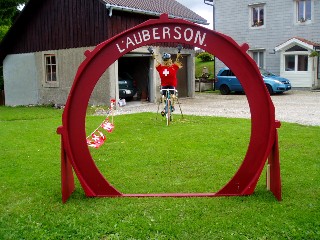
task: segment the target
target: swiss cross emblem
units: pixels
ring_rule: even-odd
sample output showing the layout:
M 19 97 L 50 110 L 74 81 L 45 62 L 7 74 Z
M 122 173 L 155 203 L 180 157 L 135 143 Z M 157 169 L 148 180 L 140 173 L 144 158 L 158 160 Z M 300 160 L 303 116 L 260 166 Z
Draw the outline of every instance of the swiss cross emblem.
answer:
M 163 74 L 163 75 L 168 76 L 170 72 L 169 73 L 168 69 L 164 69 Z

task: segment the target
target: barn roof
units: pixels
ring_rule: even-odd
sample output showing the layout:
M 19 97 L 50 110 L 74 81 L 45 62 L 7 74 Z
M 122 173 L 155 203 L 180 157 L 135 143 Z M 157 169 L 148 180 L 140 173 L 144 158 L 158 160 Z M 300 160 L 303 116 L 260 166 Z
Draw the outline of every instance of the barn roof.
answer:
M 171 18 L 182 18 L 196 23 L 208 25 L 207 20 L 197 14 L 185 6 L 174 0 L 138 0 L 140 1 L 134 0 L 102 0 L 106 5 L 109 11 L 115 10 L 136 12 L 141 14 L 154 15 L 159 15 L 163 13 L 167 13 Z M 110 16 L 113 13 L 111 12 Z

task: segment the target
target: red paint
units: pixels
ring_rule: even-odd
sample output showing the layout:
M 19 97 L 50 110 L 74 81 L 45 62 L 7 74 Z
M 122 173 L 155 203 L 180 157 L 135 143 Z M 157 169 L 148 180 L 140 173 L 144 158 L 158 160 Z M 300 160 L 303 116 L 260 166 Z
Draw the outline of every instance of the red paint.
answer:
M 183 197 L 197 197 L 236 196 L 252 194 L 267 160 L 270 155 L 275 156 L 273 163 L 273 180 L 271 190 L 281 198 L 281 191 L 280 168 L 278 156 L 277 128 L 279 124 L 275 119 L 275 112 L 274 107 L 255 62 L 245 53 L 249 48 L 247 44 L 240 46 L 230 37 L 181 19 L 168 19 L 167 15 L 163 14 L 160 19 L 147 21 L 112 38 L 98 45 L 92 52 L 88 51 L 85 52 L 86 59 L 80 65 L 67 101 L 62 120 L 63 126 L 59 128 L 59 132 L 62 136 L 62 152 L 67 154 L 64 158 L 70 162 L 85 192 L 87 197 L 148 197 L 152 196 Z M 85 123 L 86 111 L 91 93 L 100 77 L 111 64 L 125 54 L 139 47 L 161 42 L 172 42 L 189 44 L 201 48 L 214 55 L 226 64 L 235 74 L 241 83 L 246 93 L 251 112 L 251 135 L 248 149 L 242 164 L 230 181 L 220 190 L 216 193 L 138 194 L 122 194 L 107 181 L 97 168 L 91 156 L 86 143 Z M 62 189 L 64 202 L 73 192 Z M 67 180 L 72 178 L 64 176 L 65 172 L 70 173 L 70 171 L 62 171 L 62 178 Z M 71 184 L 65 184 L 70 189 Z

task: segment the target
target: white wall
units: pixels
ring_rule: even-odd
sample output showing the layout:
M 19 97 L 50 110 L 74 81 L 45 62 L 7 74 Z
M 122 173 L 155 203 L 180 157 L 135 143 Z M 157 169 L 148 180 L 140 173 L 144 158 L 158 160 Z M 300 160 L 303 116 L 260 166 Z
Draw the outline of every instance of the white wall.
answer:
M 11 106 L 17 105 L 42 104 L 58 104 L 65 105 L 79 65 L 85 60 L 84 51 L 93 49 L 93 47 L 84 48 L 57 50 L 24 54 L 18 54 L 8 55 L 4 61 L 4 83 L 6 100 L 6 105 Z M 117 79 L 118 65 L 117 61 L 109 67 L 100 78 L 93 91 L 90 98 L 89 105 L 109 105 L 111 98 L 119 99 L 118 88 L 118 83 Z M 45 81 L 45 77 L 44 54 L 55 54 L 57 62 L 57 82 L 53 85 L 49 85 Z M 189 71 L 188 78 L 188 85 L 189 97 L 194 97 L 194 73 L 193 50 L 183 49 L 183 54 L 188 54 L 188 62 L 186 67 Z M 151 62 L 151 81 L 149 82 L 150 96 L 150 101 L 155 103 L 159 93 L 159 88 L 160 80 L 157 73 L 154 69 L 154 62 Z M 146 48 L 141 48 L 136 51 L 147 52 Z
M 7 106 L 11 106 L 35 104 L 65 104 L 75 77 L 76 73 L 81 62 L 85 59 L 84 52 L 88 49 L 93 49 L 91 48 L 79 48 L 75 49 L 69 49 L 49 51 L 24 54 L 13 54 L 6 57 L 3 63 L 4 86 L 5 94 L 5 103 Z M 101 77 L 94 90 L 89 101 L 90 105 L 110 105 L 110 98 L 115 98 L 115 93 L 110 91 L 111 88 L 115 88 L 115 80 L 112 75 L 111 77 L 108 69 Z M 43 55 L 46 53 L 53 53 L 57 56 L 58 78 L 58 84 L 55 86 L 48 87 L 45 82 L 44 65 Z
M 39 90 L 39 104 L 65 104 L 67 100 L 70 91 L 73 84 L 74 79 L 80 65 L 84 61 L 85 57 L 84 52 L 87 50 L 92 50 L 94 47 L 88 47 L 84 48 L 67 49 L 50 51 L 40 52 L 36 53 L 37 69 L 39 77 L 40 76 L 38 84 L 41 86 Z M 108 105 L 110 101 L 109 98 L 114 96 L 109 94 L 110 85 L 108 82 L 110 79 L 110 77 L 107 69 L 106 71 L 101 77 L 93 91 L 89 101 L 89 105 Z M 50 87 L 46 86 L 45 81 L 44 68 L 44 64 L 43 55 L 46 53 L 55 53 L 57 62 L 58 83 L 56 87 Z
M 38 88 L 39 90 L 38 81 L 38 77 L 36 70 L 36 61 L 34 53 L 29 53 L 25 54 L 21 54 L 7 55 L 3 62 L 4 89 L 5 91 L 5 104 L 8 106 L 26 105 L 33 104 L 38 104 Z

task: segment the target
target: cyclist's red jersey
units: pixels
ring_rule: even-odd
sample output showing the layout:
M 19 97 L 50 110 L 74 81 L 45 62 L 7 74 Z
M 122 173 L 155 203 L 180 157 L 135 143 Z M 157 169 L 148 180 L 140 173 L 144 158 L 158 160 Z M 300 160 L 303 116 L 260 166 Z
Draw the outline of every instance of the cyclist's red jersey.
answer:
M 159 73 L 161 80 L 161 86 L 171 86 L 176 87 L 177 85 L 177 79 L 176 74 L 179 67 L 177 64 L 174 63 L 170 66 L 158 65 L 156 68 Z

